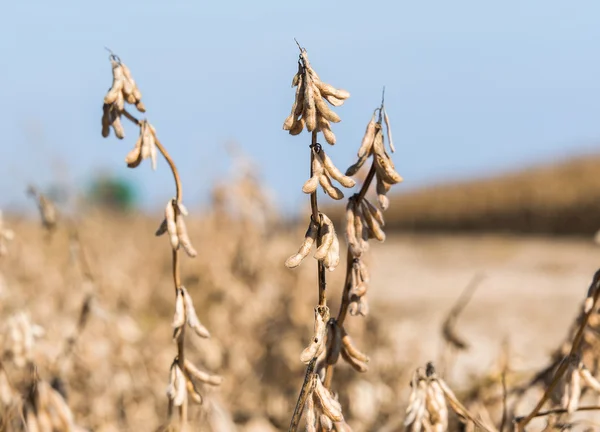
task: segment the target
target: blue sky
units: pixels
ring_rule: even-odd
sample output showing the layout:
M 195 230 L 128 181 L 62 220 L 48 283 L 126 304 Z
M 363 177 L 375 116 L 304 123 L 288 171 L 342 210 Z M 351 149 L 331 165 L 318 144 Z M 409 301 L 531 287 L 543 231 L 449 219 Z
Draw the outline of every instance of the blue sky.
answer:
M 233 139 L 260 164 L 263 176 L 288 211 L 306 200 L 300 189 L 306 178 L 308 134 L 293 138 L 280 128 L 294 100 L 290 82 L 295 71 L 298 52 L 293 37 L 308 49 L 312 64 L 324 81 L 351 91 L 351 98 L 338 111 L 343 121 L 333 127 L 339 142 L 329 153 L 340 168 L 352 163 L 371 110 L 379 104 L 381 85 L 386 85 L 386 100 L 396 143 L 395 164 L 405 179 L 404 190 L 454 179 L 486 175 L 550 159 L 557 159 L 596 150 L 600 141 L 600 25 L 599 1 L 505 0 L 501 2 L 463 1 L 296 2 L 278 1 L 228 2 L 156 1 L 6 1 L 0 8 L 2 87 L 0 165 L 0 208 L 30 208 L 23 191 L 29 181 L 41 186 L 60 181 L 81 187 L 93 172 L 108 171 L 136 182 L 147 208 L 161 206 L 173 193 L 167 165 L 161 162 L 156 173 L 146 163 L 134 170 L 125 168 L 124 157 L 135 141 L 136 131 L 128 126 L 126 140 L 104 139 L 100 136 L 101 101 L 112 80 L 105 45 L 115 51 L 129 66 L 144 95 L 148 117 L 180 167 L 189 208 L 202 203 L 213 181 L 226 173 L 230 164 L 222 144 Z

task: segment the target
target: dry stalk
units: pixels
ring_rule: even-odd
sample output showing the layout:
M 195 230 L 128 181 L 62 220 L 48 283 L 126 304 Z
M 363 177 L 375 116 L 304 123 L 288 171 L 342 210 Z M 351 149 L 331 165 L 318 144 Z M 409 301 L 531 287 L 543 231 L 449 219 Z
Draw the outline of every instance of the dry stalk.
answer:
M 460 315 L 469 302 L 485 276 L 482 274 L 476 274 L 472 279 L 465 287 L 453 306 L 448 313 L 442 324 L 441 331 L 443 343 L 439 361 L 440 367 L 440 375 L 446 377 L 451 367 L 451 361 L 456 353 L 460 351 L 465 351 L 469 349 L 469 345 L 467 341 L 456 332 L 456 323 Z
M 142 95 L 133 79 L 130 71 L 117 55 L 111 53 L 110 58 L 113 75 L 113 83 L 104 99 L 102 123 L 102 137 L 108 137 L 111 127 L 118 139 L 123 139 L 125 135 L 121 120 L 122 115 L 139 127 L 139 136 L 134 147 L 125 158 L 128 168 L 136 168 L 144 159 L 151 158 L 152 168 L 156 169 L 157 150 L 163 156 L 170 168 L 174 179 L 176 192 L 175 197 L 168 201 L 165 210 L 165 218 L 156 232 L 156 237 L 167 233 L 172 249 L 172 274 L 175 293 L 175 312 L 172 325 L 174 329 L 173 337 L 177 346 L 177 353 L 170 368 L 167 396 L 169 401 L 168 410 L 168 429 L 173 423 L 174 406 L 178 411 L 178 427 L 180 432 L 187 430 L 188 408 L 188 397 L 198 403 L 202 403 L 202 397 L 197 387 L 198 383 L 218 386 L 221 382 L 221 378 L 199 370 L 185 358 L 185 346 L 186 326 L 193 330 L 199 337 L 208 338 L 210 334 L 197 317 L 191 296 L 181 282 L 180 267 L 180 251 L 181 247 L 192 258 L 198 254 L 191 244 L 183 217 L 187 215 L 188 211 L 183 204 L 183 196 L 182 185 L 176 165 L 157 136 L 156 130 L 146 119 L 140 120 L 125 109 L 125 103 L 134 104 L 140 113 L 146 111 L 141 99 Z
M 297 253 L 286 260 L 287 268 L 295 268 L 307 257 L 316 242 L 316 251 L 314 256 L 318 261 L 318 305 L 315 309 L 315 334 L 311 343 L 302 353 L 301 360 L 309 365 L 288 431 L 297 431 L 303 411 L 305 415 L 307 431 L 327 430 L 346 431 L 350 430 L 343 417 L 342 408 L 331 388 L 334 368 L 340 356 L 359 372 L 367 372 L 369 357 L 355 346 L 343 326 L 347 314 L 367 316 L 368 312 L 366 297 L 369 280 L 368 270 L 361 258 L 363 253 L 368 250 L 368 240 L 374 238 L 381 242 L 385 240 L 383 212 L 388 206 L 387 193 L 392 185 L 402 181 L 385 149 L 382 123 L 385 119 L 389 146 L 393 153 L 394 149 L 391 139 L 390 123 L 385 108 L 383 96 L 381 106 L 375 110 L 358 153 L 359 160 L 344 173 L 337 169 L 318 141 L 318 132 L 322 132 L 326 141 L 333 146 L 336 141 L 329 122 L 339 122 L 340 118 L 326 105 L 339 106 L 350 96 L 348 92 L 323 83 L 309 63 L 306 50 L 298 45 L 301 51 L 297 72 L 292 81 L 292 86 L 297 87 L 295 99 L 290 115 L 285 120 L 283 129 L 296 136 L 305 128 L 311 133 L 311 166 L 310 177 L 303 186 L 302 191 L 310 195 L 311 216 L 305 238 Z M 326 284 L 325 269 L 332 270 L 339 264 L 339 243 L 334 225 L 328 217 L 319 211 L 317 199 L 317 189 L 320 184 L 326 194 L 337 200 L 342 199 L 344 195 L 342 191 L 333 185 L 331 179 L 348 188 L 355 187 L 356 181 L 350 177 L 356 174 L 370 156 L 374 160 L 358 193 L 349 198 L 347 210 L 346 238 L 348 243 L 345 280 L 340 308 L 336 318 L 330 318 L 326 300 Z M 369 202 L 365 196 L 373 180 L 376 180 L 379 208 Z
M 343 192 L 332 184 L 332 178 L 345 187 L 354 187 L 354 181 L 340 172 L 335 166 L 318 141 L 318 133 L 321 132 L 328 143 L 332 145 L 336 142 L 330 122 L 338 123 L 341 119 L 326 105 L 340 106 L 350 96 L 347 91 L 337 89 L 321 80 L 310 64 L 306 50 L 298 45 L 300 52 L 297 71 L 291 85 L 297 89 L 291 112 L 284 122 L 283 129 L 294 135 L 299 134 L 304 128 L 311 133 L 310 154 L 310 177 L 301 190 L 310 195 L 311 213 L 308 229 L 304 240 L 298 252 L 290 257 L 285 263 L 288 268 L 297 267 L 311 251 L 313 245 L 316 245 L 315 259 L 317 260 L 318 294 L 318 305 L 315 309 L 315 334 L 309 347 L 302 352 L 301 360 L 308 364 L 305 377 L 290 425 L 289 431 L 297 431 L 303 411 L 307 416 L 307 430 L 316 430 L 321 427 L 332 430 L 334 423 L 343 423 L 341 407 L 331 392 L 323 385 L 320 373 L 319 360 L 327 357 L 327 346 L 326 341 L 329 325 L 329 311 L 326 294 L 326 269 L 333 271 L 339 262 L 339 242 L 333 222 L 324 214 L 319 211 L 317 193 L 317 189 L 320 185 L 328 196 L 338 200 L 343 198 Z
M 572 341 L 568 356 L 563 359 L 555 372 L 551 381 L 538 403 L 528 415 L 515 420 L 515 426 L 517 431 L 521 432 L 525 431 L 525 427 L 539 414 L 544 405 L 550 398 L 556 388 L 567 371 L 571 368 L 571 379 L 578 381 L 581 352 L 582 345 L 586 328 L 592 314 L 596 313 L 596 306 L 600 293 L 600 269 L 595 273 L 582 308 L 582 315 Z M 578 401 L 578 393 L 581 391 L 572 392 L 573 385 L 580 386 L 571 380 L 571 386 L 567 389 L 572 391 L 569 399 L 570 402 L 566 408 L 568 412 L 573 412 L 576 408 Z

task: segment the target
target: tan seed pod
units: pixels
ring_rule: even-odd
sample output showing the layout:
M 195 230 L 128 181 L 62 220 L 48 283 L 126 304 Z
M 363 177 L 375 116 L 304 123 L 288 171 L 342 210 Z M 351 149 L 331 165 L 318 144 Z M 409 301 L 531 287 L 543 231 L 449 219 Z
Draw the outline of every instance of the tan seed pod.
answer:
M 385 155 L 376 154 L 375 157 L 376 167 L 378 175 L 386 182 L 390 184 L 396 184 L 402 182 L 403 178 L 395 171 L 394 165 L 389 157 Z
M 356 296 L 357 297 L 361 297 L 365 295 L 368 289 L 368 285 L 362 282 L 360 282 L 353 286 L 350 291 L 350 295 Z
M 125 137 L 124 129 L 121 122 L 120 117 L 120 115 L 115 115 L 113 119 L 112 124 L 115 134 L 117 138 L 122 139 Z
M 214 386 L 220 386 L 223 380 L 221 376 L 209 374 L 209 373 L 201 371 L 194 366 L 187 358 L 184 362 L 184 366 L 189 375 L 195 378 L 201 382 L 207 384 Z
M 369 313 L 369 306 L 368 301 L 366 296 L 363 296 L 359 298 L 358 303 L 358 315 L 360 315 L 366 317 Z
M 285 266 L 289 268 L 294 268 L 298 266 L 302 261 L 309 254 L 316 239 L 318 232 L 318 226 L 311 220 L 309 226 L 306 232 L 304 240 L 299 249 L 297 253 L 289 257 L 285 262 Z
M 355 205 L 355 230 L 357 235 L 357 239 L 361 251 L 365 252 L 369 249 L 369 245 L 368 240 L 369 239 L 368 232 L 369 230 L 364 218 L 361 207 L 360 205 Z
M 334 133 L 332 132 L 329 121 L 322 116 L 318 112 L 317 116 L 318 130 L 323 133 L 325 139 L 328 144 L 333 145 L 336 143 L 336 138 Z
M 362 362 L 366 363 L 370 360 L 368 356 L 357 349 L 352 340 L 344 328 L 342 328 L 341 331 L 342 339 L 341 339 L 343 347 L 346 351 L 350 357 L 354 358 Z
M 385 109 L 384 107 L 383 111 L 387 134 L 391 152 L 393 153 L 395 152 L 395 148 L 393 142 L 391 126 L 389 118 Z
M 172 323 L 172 326 L 175 330 L 182 327 L 186 323 L 185 302 L 183 293 L 180 288 L 177 288 L 176 300 L 175 305 L 175 311 Z
M 180 201 L 176 201 L 176 203 L 175 203 L 179 212 L 180 213 L 185 216 L 189 216 L 189 212 L 184 204 Z
M 319 231 L 320 241 L 320 245 L 317 249 L 313 257 L 318 260 L 323 260 L 329 251 L 333 243 L 333 241 L 336 235 L 333 223 L 327 216 L 321 213 L 321 223 Z
M 345 347 L 342 347 L 341 355 L 344 360 L 354 369 L 358 372 L 363 373 L 364 373 L 368 371 L 368 365 L 365 363 L 355 358 L 350 356 L 346 350 Z
M 314 86 L 315 82 L 313 80 L 313 89 L 314 101 L 316 109 L 320 115 L 329 121 L 335 123 L 339 123 L 342 119 L 333 111 L 332 111 L 322 98 L 321 94 L 318 87 Z
M 289 130 L 290 135 L 295 136 L 301 133 L 304 128 L 305 124 L 304 118 L 300 118 L 299 120 L 295 122 L 293 127 Z
M 376 133 L 373 145 L 374 159 L 378 176 L 382 178 L 386 182 L 390 184 L 395 184 L 403 181 L 402 177 L 396 172 L 392 161 L 386 152 L 383 143 L 383 135 L 380 128 Z
M 571 371 L 570 370 L 569 381 L 567 385 L 567 390 L 566 394 L 567 398 L 566 411 L 570 414 L 576 411 L 578 407 L 581 393 L 581 376 L 578 370 L 575 369 Z
M 302 107 L 303 101 L 303 97 L 300 97 L 304 90 L 302 83 L 302 77 L 300 76 L 298 80 L 298 86 L 296 90 L 294 102 L 292 106 L 291 112 L 284 122 L 283 129 L 288 131 L 292 129 L 297 120 L 299 113 L 297 113 L 299 106 Z
M 305 432 L 317 432 L 317 415 L 315 406 L 314 402 L 314 398 L 311 393 L 306 400 L 305 411 L 305 418 L 306 428 Z
M 587 386 L 588 386 L 597 392 L 600 392 L 600 382 L 592 375 L 588 369 L 583 366 L 581 366 L 580 373 L 581 377 Z
M 191 257 L 197 257 L 197 252 L 192 245 L 188 235 L 186 226 L 184 220 L 183 215 L 178 215 L 176 218 L 176 224 L 177 234 L 179 239 L 179 243 L 183 248 L 187 255 Z
M 366 283 L 370 282 L 370 277 L 369 273 L 368 268 L 361 260 L 357 264 L 358 272 L 360 280 Z
M 373 113 L 372 117 L 367 126 L 360 146 L 357 154 L 359 158 L 363 157 L 370 154 L 373 146 L 375 136 L 376 128 L 380 127 L 375 121 L 375 114 Z
M 142 157 L 143 132 L 144 127 L 142 123 L 140 126 L 140 133 L 136 142 L 133 149 L 128 153 L 125 159 L 126 163 L 129 168 L 134 168 L 138 166 L 141 162 L 143 158 Z
M 351 255 L 356 258 L 361 256 L 362 252 L 357 237 L 355 222 L 355 203 L 353 199 L 350 199 L 346 207 L 346 229 L 345 231 L 346 239 Z
M 185 313 L 187 321 L 188 326 L 194 330 L 197 335 L 203 338 L 210 338 L 210 334 L 208 330 L 201 323 L 196 313 L 191 296 L 190 296 L 185 287 L 180 287 L 182 292 L 185 304 Z
M 191 396 L 192 400 L 198 404 L 202 404 L 203 400 L 203 398 L 190 380 L 186 380 L 186 388 L 189 396 Z
M 125 101 L 124 96 L 122 92 L 120 92 L 117 96 L 117 98 L 115 102 L 114 103 L 114 107 L 115 105 L 119 113 L 123 112 L 125 107 Z
M 320 423 L 323 430 L 328 431 L 332 431 L 333 429 L 333 423 L 329 417 L 328 417 L 324 413 L 320 415 Z
M 320 177 L 325 171 L 320 158 L 317 153 L 312 149 L 311 170 L 311 178 L 304 183 L 302 190 L 303 192 L 309 194 L 315 192 L 318 186 Z
M 343 420 L 341 405 L 332 396 L 329 390 L 325 388 L 320 379 L 317 379 L 316 383 L 315 392 L 318 401 L 323 413 L 333 421 L 338 422 Z
M 118 62 L 111 60 L 112 71 L 113 75 L 113 82 L 111 87 L 104 99 L 104 103 L 109 105 L 115 103 L 120 94 L 122 98 L 122 91 L 124 83 L 124 77 L 122 65 Z
M 336 98 L 336 99 L 344 101 L 350 97 L 350 93 L 348 91 L 341 89 L 337 89 L 334 87 L 319 80 L 315 83 L 318 88 L 321 94 L 326 95 L 330 95 Z
M 383 216 L 383 214 L 380 209 L 379 209 L 372 204 L 365 198 L 364 198 L 362 202 L 363 202 L 370 213 L 381 227 L 385 226 L 385 222 Z
M 71 411 L 62 396 L 56 390 L 52 389 L 51 390 L 49 395 L 50 399 L 50 404 L 52 408 L 51 412 L 54 414 L 52 420 L 53 425 L 56 430 L 66 431 L 70 430 L 73 426 L 73 416 Z
M 351 188 L 355 186 L 356 183 L 355 180 L 350 177 L 346 176 L 334 165 L 333 161 L 329 157 L 323 149 L 318 155 L 320 157 L 323 166 L 327 172 L 332 178 L 336 180 L 343 186 L 347 188 Z
M 389 208 L 389 198 L 386 196 L 391 186 L 381 179 L 382 178 L 377 177 L 376 182 L 376 190 L 379 204 L 380 208 L 384 211 Z
M 329 271 L 333 271 L 339 265 L 340 259 L 340 246 L 339 241 L 337 235 L 334 235 L 332 244 L 327 254 L 324 259 L 324 265 Z
M 301 354 L 300 358 L 303 363 L 310 363 L 311 360 L 316 357 L 322 352 L 325 345 L 325 341 L 327 330 L 327 323 L 330 316 L 329 307 L 316 306 L 314 310 L 315 315 L 314 328 L 314 334 L 310 344 L 307 348 L 305 348 Z
M 326 174 L 319 175 L 319 182 L 323 189 L 325 193 L 333 199 L 338 200 L 344 199 L 344 195 L 342 191 L 331 183 L 331 181 Z
M 141 94 L 134 79 L 133 78 L 129 69 L 125 64 L 121 63 L 123 71 L 124 79 L 124 83 L 123 92 L 127 95 L 131 95 L 133 98 L 133 102 L 128 102 L 134 104 L 141 100 Z
M 186 379 L 184 374 L 179 367 L 180 366 L 175 365 L 174 368 L 175 372 L 175 376 L 173 386 L 172 401 L 175 406 L 180 406 L 184 404 L 187 398 L 187 392 Z
M 324 98 L 328 102 L 333 106 L 338 107 L 343 105 L 344 101 L 331 95 L 325 94 L 322 93 L 322 94 Z
M 140 101 L 138 101 L 135 105 L 138 110 L 139 111 L 143 113 L 147 111 L 146 110 L 144 104 Z M 134 91 L 135 93 L 135 90 Z
M 416 432 L 421 431 L 426 412 L 427 384 L 423 371 L 419 368 L 413 375 L 411 382 L 411 392 L 404 422 L 407 431 Z
M 33 409 L 27 409 L 27 411 L 25 417 L 25 421 L 27 429 L 28 432 L 41 432 L 38 422 L 35 415 L 33 411 Z
M 305 91 L 303 105 L 304 106 L 303 113 L 303 117 L 305 121 L 306 127 L 309 132 L 311 132 L 315 129 L 317 125 L 316 120 L 316 113 L 315 98 L 313 92 L 313 87 L 311 84 L 312 80 L 308 74 L 306 74 L 305 77 L 306 82 L 304 86 Z
M 357 162 L 350 166 L 346 171 L 345 175 L 350 176 L 352 176 L 356 174 L 362 167 L 368 158 L 368 154 L 366 154 L 358 158 Z
M 301 72 L 297 72 L 294 76 L 293 78 L 291 87 L 294 87 L 298 86 L 299 83 L 302 75 Z
M 165 209 L 165 219 L 167 226 L 167 231 L 169 235 L 170 242 L 173 250 L 177 250 L 179 248 L 180 242 L 178 234 L 177 229 L 174 204 L 175 200 L 169 200 Z
M 360 313 L 359 312 L 358 298 L 354 297 L 350 302 L 348 308 L 348 312 L 349 312 L 351 316 L 356 316 Z
M 375 238 L 381 242 L 385 241 L 385 232 L 381 229 L 381 225 L 375 219 L 369 210 L 369 209 L 363 200 L 360 204 L 361 206 L 362 214 L 364 217 L 370 232 L 373 236 Z
M 432 380 L 427 387 L 427 391 L 426 408 L 429 414 L 433 432 L 444 432 L 447 430 L 448 422 L 448 410 L 443 392 L 439 384 L 436 380 Z
M 334 422 L 334 430 L 337 432 L 353 432 L 349 425 L 344 421 L 340 422 Z
M 147 121 L 142 121 L 141 125 L 142 137 L 142 150 L 141 155 L 143 159 L 149 158 L 151 152 L 150 147 L 152 143 L 152 136 L 151 131 L 148 125 Z

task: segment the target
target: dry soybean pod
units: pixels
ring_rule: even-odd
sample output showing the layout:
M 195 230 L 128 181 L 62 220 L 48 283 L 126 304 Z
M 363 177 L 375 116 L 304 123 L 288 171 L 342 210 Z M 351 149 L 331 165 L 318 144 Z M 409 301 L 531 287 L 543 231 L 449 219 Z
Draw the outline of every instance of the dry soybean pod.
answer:
M 285 266 L 289 268 L 294 268 L 298 266 L 301 262 L 309 253 L 316 239 L 318 232 L 318 226 L 311 220 L 308 228 L 305 234 L 304 240 L 299 249 L 297 253 L 289 257 L 286 261 Z
M 343 186 L 347 188 L 351 188 L 355 186 L 355 181 L 350 177 L 345 175 L 334 165 L 333 161 L 329 157 L 324 150 L 320 150 L 322 151 L 318 154 L 322 161 L 322 165 L 332 178 L 336 180 Z
M 372 117 L 367 126 L 360 146 L 357 154 L 359 158 L 369 154 L 373 145 L 377 124 L 375 121 L 375 113 L 373 113 Z
M 315 103 L 313 91 L 313 87 L 311 84 L 311 79 L 309 75 L 305 73 L 305 78 L 306 82 L 304 86 L 305 90 L 303 108 L 303 117 L 305 121 L 307 130 L 311 132 L 316 129 L 316 112 L 317 114 Z
M 395 148 L 393 142 L 391 126 L 389 118 L 387 114 L 387 112 L 384 107 L 383 111 L 385 124 L 386 126 L 387 134 L 391 152 L 393 153 L 395 152 Z

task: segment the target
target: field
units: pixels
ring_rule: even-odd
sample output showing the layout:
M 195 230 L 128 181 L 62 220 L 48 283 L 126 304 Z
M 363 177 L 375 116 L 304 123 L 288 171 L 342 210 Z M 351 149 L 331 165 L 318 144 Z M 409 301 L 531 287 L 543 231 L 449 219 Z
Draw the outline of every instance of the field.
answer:
M 509 387 L 525 383 L 550 363 L 550 357 L 567 337 L 597 266 L 600 249 L 589 237 L 554 237 L 557 230 L 549 226 L 545 235 L 485 233 L 485 219 L 480 212 L 481 229 L 473 231 L 472 212 L 457 211 L 448 228 L 469 225 L 469 230 L 414 230 L 398 230 L 406 221 L 430 217 L 442 226 L 443 210 L 464 208 L 456 199 L 458 187 L 443 204 L 446 195 L 428 192 L 393 199 L 388 224 L 393 226 L 385 243 L 373 243 L 367 258 L 371 271 L 370 314 L 364 319 L 351 317 L 346 325 L 358 346 L 370 356 L 369 371 L 363 375 L 342 364 L 334 378 L 348 423 L 357 431 L 401 431 L 410 392 L 410 381 L 414 370 L 432 360 L 444 378 L 469 409 L 499 424 L 499 374 L 503 367 Z M 27 403 L 26 395 L 32 372 L 9 361 L 32 350 L 30 359 L 40 379 L 62 389 L 78 426 L 98 432 L 155 430 L 166 419 L 168 370 L 176 350 L 171 328 L 173 297 L 170 255 L 165 239 L 152 236 L 160 221 L 146 216 L 128 216 L 90 209 L 76 222 L 61 220 L 51 235 L 36 221 L 8 215 L 4 224 L 16 233 L 8 245 L 8 254 L 0 259 L 0 321 L 2 325 L 3 366 L 11 385 L 0 382 L 3 412 L 0 430 L 9 430 L 18 403 Z M 182 262 L 183 283 L 194 299 L 198 315 L 213 336 L 210 340 L 188 339 L 187 356 L 195 363 L 224 377 L 221 387 L 203 386 L 204 405 L 190 407 L 192 430 L 233 431 L 285 431 L 305 373 L 299 355 L 312 333 L 312 309 L 316 301 L 314 266 L 305 265 L 291 271 L 282 264 L 296 249 L 305 227 L 289 227 L 284 221 L 270 220 L 260 201 L 251 196 L 243 205 L 225 206 L 218 198 L 211 209 L 188 219 L 188 229 L 199 256 Z M 451 351 L 442 337 L 442 323 L 457 299 L 474 278 L 480 278 L 472 298 L 456 321 L 455 332 L 470 345 L 467 351 Z M 14 338 L 14 315 L 24 313 L 45 331 L 29 348 Z M 343 270 L 328 274 L 329 297 L 335 310 L 343 280 Z M 401 216 L 408 202 L 437 202 L 438 209 L 413 206 L 407 216 Z M 524 416 L 535 399 L 526 399 L 514 412 Z M 505 199 L 506 213 L 518 213 L 522 205 Z M 77 324 L 83 306 L 91 306 L 78 330 Z M 514 178 L 509 176 L 504 196 L 512 195 Z M 580 202 L 573 198 L 569 212 L 581 209 Z M 469 202 L 475 210 L 484 191 Z M 544 205 L 553 208 L 569 207 L 562 202 Z M 534 220 L 543 216 L 535 206 Z M 474 183 L 465 189 L 482 187 Z

